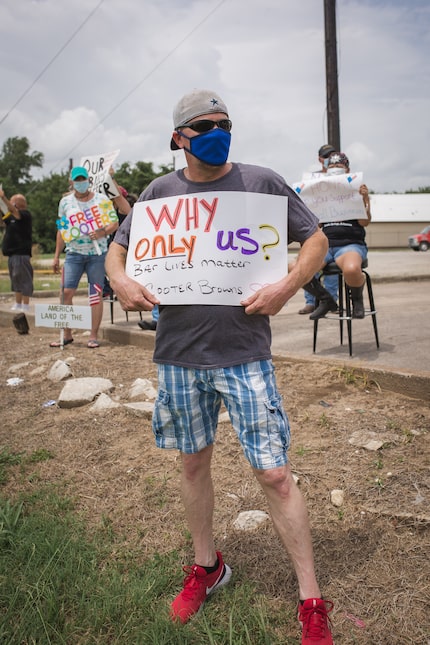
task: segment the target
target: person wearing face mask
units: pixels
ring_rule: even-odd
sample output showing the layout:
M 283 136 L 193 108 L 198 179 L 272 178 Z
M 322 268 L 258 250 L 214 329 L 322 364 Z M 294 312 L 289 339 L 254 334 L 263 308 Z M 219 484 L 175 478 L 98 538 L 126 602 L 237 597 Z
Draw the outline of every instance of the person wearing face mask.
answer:
M 15 304 L 10 308 L 14 311 L 28 311 L 30 307 L 29 302 L 33 292 L 33 268 L 31 263 L 32 249 L 32 216 L 28 210 L 26 198 L 21 194 L 17 194 L 8 199 L 0 186 L 0 199 L 8 210 L 1 215 L 6 228 L 2 244 L 2 252 L 8 259 L 8 269 L 11 282 L 11 288 L 15 295 Z
M 336 152 L 335 148 L 330 144 L 324 144 L 319 148 L 318 153 L 318 159 L 321 165 L 320 173 L 326 173 L 327 171 L 329 158 L 332 153 Z
M 58 212 L 56 246 L 53 262 L 53 273 L 60 273 L 60 255 L 65 248 L 66 254 L 63 268 L 61 304 L 72 305 L 75 292 L 84 273 L 86 273 L 89 284 L 94 285 L 100 296 L 91 307 L 91 331 L 87 346 L 90 350 L 99 347 L 98 334 L 103 314 L 103 303 L 102 292 L 105 275 L 105 261 L 108 245 L 108 236 L 113 234 L 118 228 L 118 217 L 113 203 L 104 194 L 91 191 L 88 173 L 85 167 L 78 166 L 71 168 L 70 177 L 73 189 L 60 200 Z M 72 329 L 65 328 L 63 341 L 52 341 L 49 346 L 56 348 L 73 342 Z M 114 201 L 121 210 L 130 208 L 124 197 L 120 194 Z
M 170 615 L 172 620 L 185 623 L 198 613 L 208 596 L 229 582 L 232 572 L 215 545 L 213 530 L 214 497 L 211 464 L 221 401 L 225 403 L 245 455 L 268 500 L 276 530 L 291 559 L 298 579 L 299 593 L 299 619 L 303 628 L 302 645 L 332 645 L 328 614 L 334 604 L 322 599 L 315 573 L 311 535 L 304 499 L 294 481 L 288 460 L 289 424 L 276 384 L 270 349 L 271 338 L 270 320 L 320 267 L 328 247 L 327 240 L 318 227 L 318 220 L 281 176 L 267 168 L 228 161 L 232 125 L 226 103 L 212 90 L 196 90 L 182 97 L 173 111 L 174 128 L 170 145 L 172 150 L 184 150 L 186 167 L 155 179 L 140 195 L 139 202 L 189 194 L 234 191 L 271 194 L 288 198 L 288 242 L 297 241 L 301 246 L 297 261 L 291 271 L 278 282 L 264 286 L 236 306 L 195 304 L 191 305 L 163 305 L 153 293 L 127 275 L 125 269 L 133 213 L 121 225 L 109 249 L 105 267 L 114 290 L 124 310 L 149 311 L 159 304 L 159 317 L 156 330 L 154 358 L 158 371 L 158 394 L 153 413 L 153 429 L 157 447 L 179 450 L 182 468 L 181 492 L 194 549 L 194 565 L 185 568 L 186 574 L 182 589 L 171 604 Z M 244 224 L 236 212 L 231 212 L 232 226 Z
M 330 155 L 336 151 L 334 147 L 330 144 L 323 144 L 318 151 L 318 160 L 321 165 L 321 169 L 312 173 L 312 176 L 318 176 L 322 174 L 326 174 Z M 337 276 L 325 276 L 324 281 L 324 285 L 333 299 L 337 301 L 338 295 L 338 283 Z M 304 293 L 305 305 L 297 312 L 301 315 L 311 314 L 315 309 L 315 298 L 312 294 L 305 290 Z
M 367 186 L 363 184 L 359 189 L 367 215 L 367 219 L 323 223 L 321 227 L 329 241 L 329 249 L 324 261 L 324 265 L 334 262 L 340 267 L 351 294 L 353 307 L 352 316 L 358 319 L 364 318 L 365 313 L 363 298 L 363 288 L 365 281 L 365 276 L 362 271 L 362 263 L 367 257 L 367 246 L 365 240 L 366 233 L 365 229 L 371 221 L 370 199 Z M 313 320 L 323 317 L 330 311 L 336 311 L 336 302 L 328 291 L 315 278 L 303 288 L 319 299 L 319 305 L 309 318 Z M 327 170 L 327 176 L 342 175 L 350 171 L 348 156 L 341 152 L 335 152 L 330 155 Z

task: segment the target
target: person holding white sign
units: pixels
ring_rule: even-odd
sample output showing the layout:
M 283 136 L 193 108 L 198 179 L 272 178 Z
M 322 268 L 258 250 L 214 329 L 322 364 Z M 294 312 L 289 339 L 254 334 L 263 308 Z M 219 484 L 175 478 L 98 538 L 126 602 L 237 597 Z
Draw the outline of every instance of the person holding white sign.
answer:
M 2 244 L 2 252 L 8 259 L 8 267 L 12 290 L 15 295 L 15 302 L 11 309 L 15 311 L 28 311 L 30 307 L 29 302 L 33 292 L 33 268 L 31 263 L 32 249 L 32 216 L 28 210 L 26 198 L 20 194 L 13 195 L 9 201 L 0 185 L 0 200 L 4 205 L 2 219 L 6 226 Z
M 92 321 L 90 338 L 86 346 L 91 349 L 99 347 L 98 334 L 103 314 L 103 303 L 102 292 L 105 275 L 105 261 L 108 245 L 108 237 L 118 229 L 118 218 L 113 203 L 104 194 L 91 192 L 86 168 L 79 166 L 73 167 L 70 174 L 73 190 L 60 200 L 58 213 L 56 247 L 53 262 L 54 273 L 60 273 L 60 254 L 66 248 L 66 256 L 63 270 L 61 304 L 72 305 L 74 294 L 85 271 L 89 282 L 101 296 L 91 303 Z M 72 329 L 67 326 L 64 331 L 64 339 L 51 342 L 50 346 L 56 348 L 73 342 Z
M 188 228 L 199 233 L 201 228 L 208 229 L 215 218 L 216 193 L 221 201 L 226 193 L 245 192 L 252 203 L 254 194 L 278 196 L 285 201 L 289 242 L 296 241 L 302 245 L 297 262 L 287 276 L 287 248 L 282 279 L 255 288 L 253 293 L 235 305 L 206 304 L 203 295 L 192 304 L 163 305 L 163 299 L 126 273 L 127 254 L 130 250 L 130 230 L 133 226 L 134 211 L 120 227 L 109 249 L 106 265 L 108 277 L 124 310 L 151 310 L 159 303 L 160 314 L 157 326 L 154 359 L 158 366 L 158 396 L 154 407 L 153 426 L 156 443 L 160 448 L 180 450 L 182 465 L 181 493 L 194 548 L 194 565 L 187 568 L 183 588 L 171 605 L 171 618 L 184 624 L 199 611 L 208 596 L 229 582 L 232 572 L 213 542 L 214 493 L 211 475 L 211 463 L 221 402 L 225 404 L 245 455 L 268 500 L 275 528 L 293 563 L 299 586 L 299 618 L 303 628 L 302 645 L 332 645 L 328 614 L 334 604 L 322 599 L 315 573 L 312 543 L 305 502 L 293 478 L 288 460 L 290 437 L 289 423 L 276 383 L 270 347 L 271 339 L 270 320 L 319 269 L 328 248 L 327 240 L 318 227 L 318 220 L 280 176 L 270 169 L 228 161 L 232 124 L 225 102 L 212 90 L 195 90 L 182 98 L 174 109 L 171 150 L 184 150 L 187 166 L 156 179 L 142 193 L 138 200 L 146 205 L 146 212 L 139 211 L 137 223 L 150 234 L 160 199 L 178 195 L 177 217 L 184 203 L 188 204 L 185 214 Z M 243 217 L 233 210 L 229 214 L 231 233 L 243 231 Z M 175 264 L 175 275 L 188 271 L 192 263 L 184 259 Z M 161 203 L 161 214 L 157 221 L 167 216 L 167 207 Z M 176 224 L 170 214 L 169 221 L 173 231 Z M 210 279 L 210 268 L 206 267 L 204 277 Z M 155 257 L 150 270 L 159 260 Z M 249 266 L 243 261 L 243 271 Z
M 318 151 L 318 160 L 321 165 L 320 170 L 312 172 L 312 176 L 323 174 L 326 174 L 330 155 L 336 151 L 334 147 L 330 144 L 323 144 Z M 297 312 L 301 315 L 311 314 L 315 309 L 315 297 L 310 292 L 305 290 L 304 299 L 306 304 Z M 332 297 L 337 301 L 337 276 L 325 276 L 324 285 Z
M 365 276 L 362 271 L 362 263 L 367 257 L 367 246 L 365 240 L 365 229 L 371 221 L 370 200 L 367 186 L 363 184 L 358 188 L 363 200 L 365 218 L 360 219 L 330 222 L 322 222 L 321 227 L 329 241 L 329 250 L 324 260 L 324 265 L 335 262 L 341 269 L 351 294 L 353 308 L 352 317 L 358 319 L 364 318 L 365 312 L 363 298 L 363 289 L 365 282 Z M 303 287 L 319 299 L 319 305 L 309 318 L 313 320 L 323 317 L 330 311 L 336 311 L 336 303 L 328 291 L 320 283 L 316 278 Z M 350 172 L 348 157 L 343 153 L 332 153 L 329 158 L 327 176 L 342 175 Z

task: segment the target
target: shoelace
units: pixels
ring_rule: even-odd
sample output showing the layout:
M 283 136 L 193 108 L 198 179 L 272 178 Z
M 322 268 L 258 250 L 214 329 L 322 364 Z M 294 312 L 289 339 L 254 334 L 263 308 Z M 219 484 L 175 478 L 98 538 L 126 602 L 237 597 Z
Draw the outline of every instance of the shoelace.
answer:
M 199 590 L 200 586 L 197 580 L 197 574 L 195 566 L 187 566 L 182 569 L 187 575 L 184 580 L 183 585 L 182 597 L 187 600 L 191 599 L 195 594 Z
M 314 638 L 321 638 L 325 636 L 327 627 L 327 621 L 331 622 L 328 614 L 333 610 L 333 604 L 329 601 L 324 601 L 326 607 L 320 607 L 316 606 L 309 609 L 305 610 L 301 616 L 305 631 L 305 635 Z

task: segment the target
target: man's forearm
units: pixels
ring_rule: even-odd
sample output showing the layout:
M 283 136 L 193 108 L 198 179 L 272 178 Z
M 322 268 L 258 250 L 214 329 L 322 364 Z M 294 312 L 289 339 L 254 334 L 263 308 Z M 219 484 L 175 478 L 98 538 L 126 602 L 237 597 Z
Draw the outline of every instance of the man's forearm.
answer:
M 105 262 L 105 270 L 113 287 L 116 280 L 118 280 L 121 276 L 125 275 L 125 269 L 127 254 L 127 250 L 122 246 L 113 241 L 112 242 L 109 247 Z
M 319 228 L 314 234 L 303 243 L 296 262 L 291 272 L 298 289 L 311 280 L 314 275 L 321 269 L 324 263 L 324 259 L 328 249 L 328 239 Z

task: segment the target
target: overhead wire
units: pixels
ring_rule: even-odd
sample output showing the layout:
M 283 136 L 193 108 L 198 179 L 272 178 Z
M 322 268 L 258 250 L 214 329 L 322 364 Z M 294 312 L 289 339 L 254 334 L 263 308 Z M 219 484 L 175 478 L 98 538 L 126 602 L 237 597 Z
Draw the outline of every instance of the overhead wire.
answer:
M 0 120 L 0 126 L 21 102 L 52 64 L 59 56 L 91 18 L 105 0 L 100 0 L 96 7 L 92 10 L 79 26 L 73 33 L 64 43 L 57 52 L 50 60 L 12 106 Z
M 69 158 L 76 149 L 101 125 L 146 81 L 181 47 L 186 40 L 192 36 L 194 32 L 212 16 L 226 0 L 220 0 L 220 2 L 196 25 L 155 65 L 141 80 L 116 103 L 80 141 L 74 145 L 74 146 L 55 166 L 51 168 L 50 173 L 51 173 L 64 161 Z

